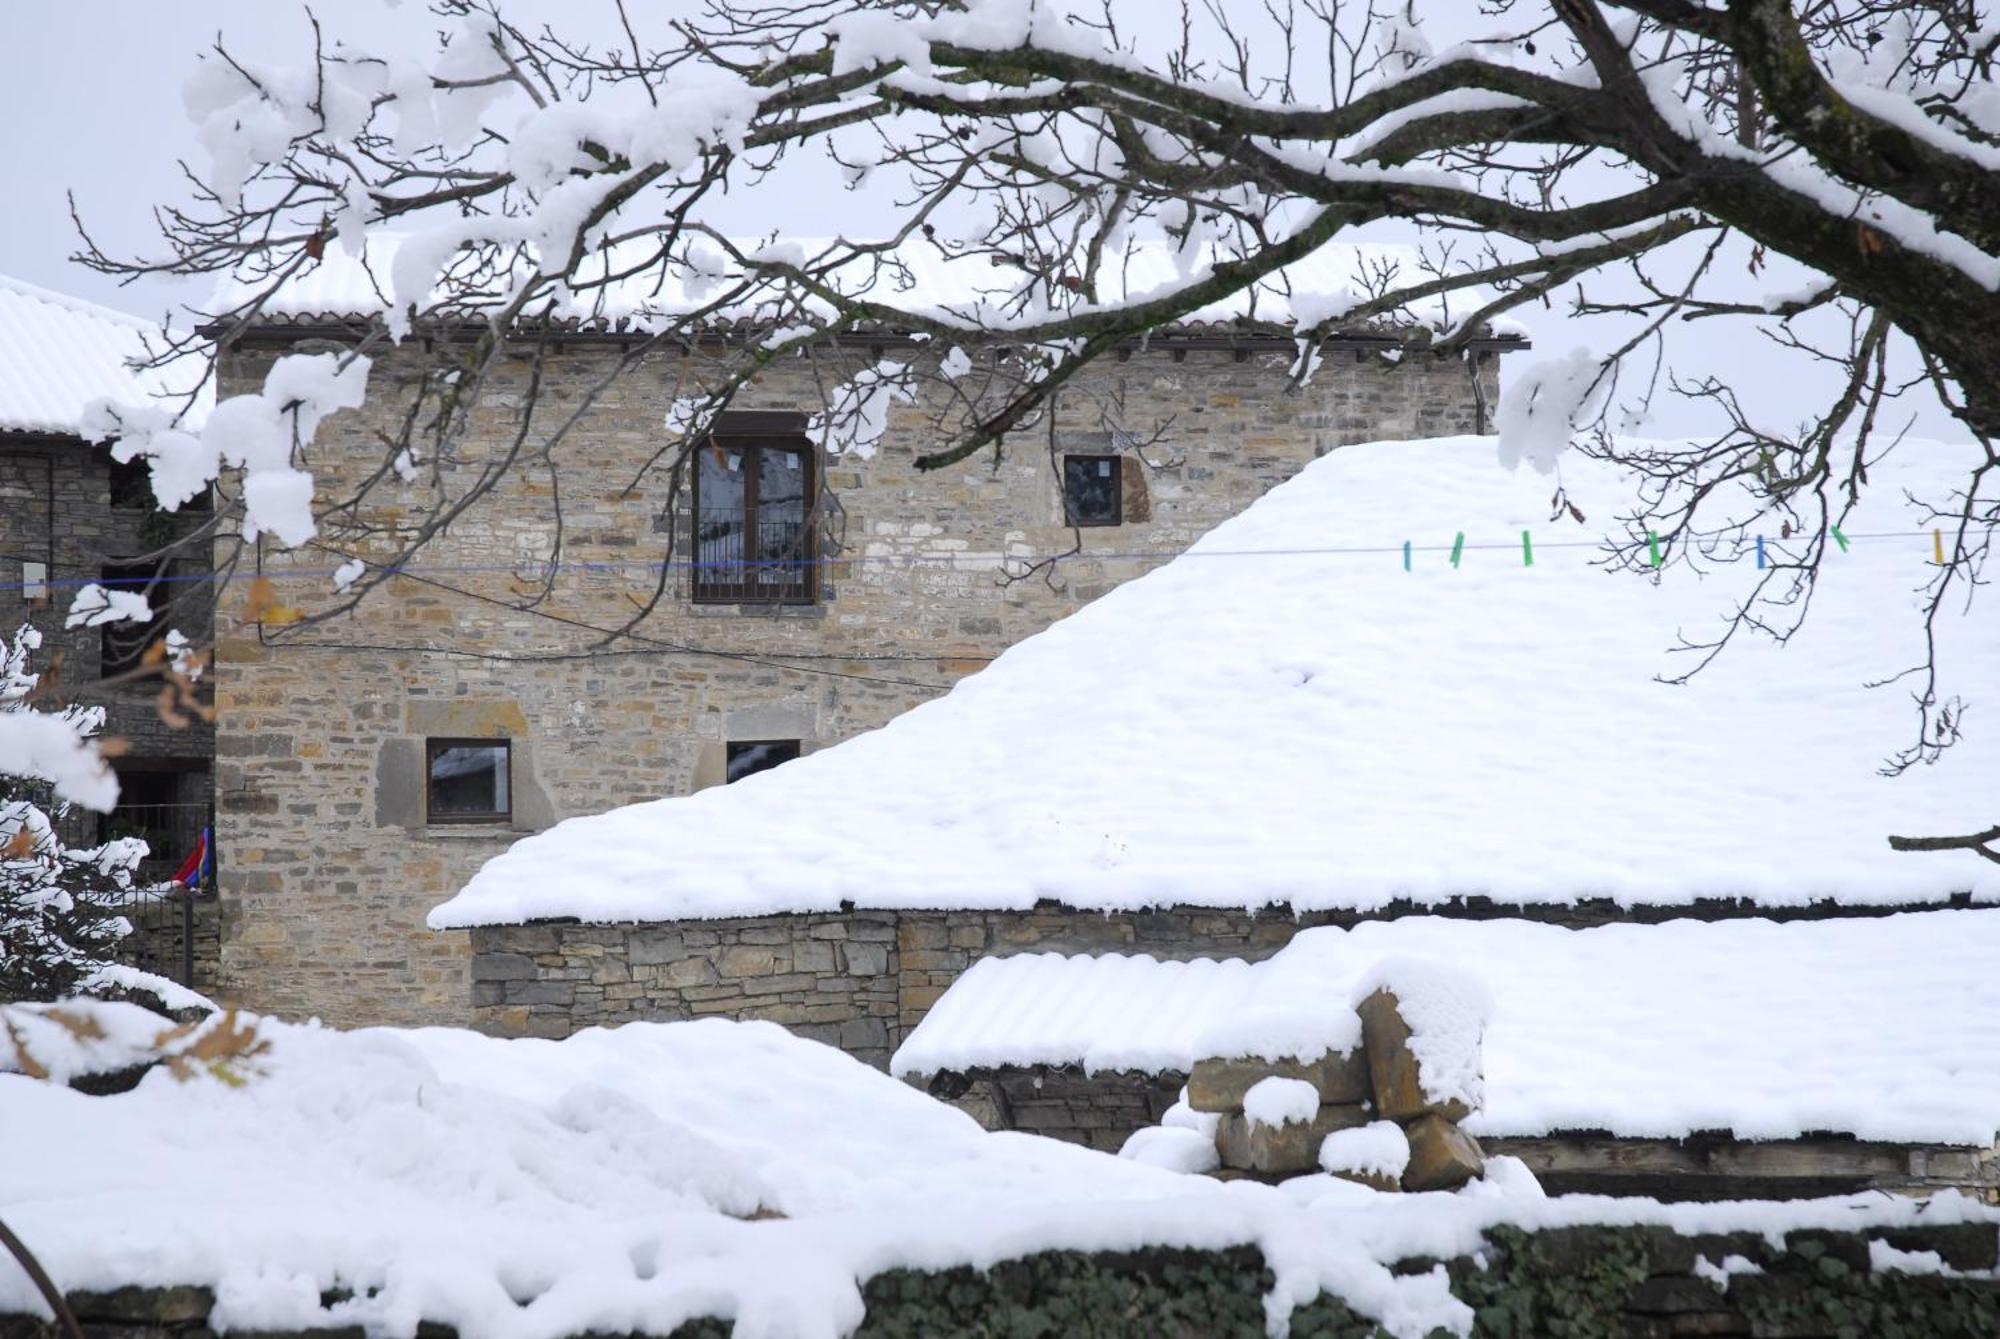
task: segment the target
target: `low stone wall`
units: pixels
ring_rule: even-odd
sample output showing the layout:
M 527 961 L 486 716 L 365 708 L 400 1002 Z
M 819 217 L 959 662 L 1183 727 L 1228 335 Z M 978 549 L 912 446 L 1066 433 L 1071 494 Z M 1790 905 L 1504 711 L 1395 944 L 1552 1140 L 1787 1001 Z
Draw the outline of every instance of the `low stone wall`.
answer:
M 196 991 L 213 996 L 216 990 L 220 951 L 220 903 L 213 896 L 194 899 L 192 925 L 193 947 L 193 980 L 183 982 L 184 903 L 177 899 L 132 907 L 126 914 L 133 926 L 132 932 L 119 941 L 112 951 L 119 961 L 190 986 Z
M 1523 908 L 1471 898 L 1444 908 L 1394 905 L 1372 913 L 1190 908 L 1104 913 L 1046 904 L 1024 911 L 856 911 L 600 926 L 561 922 L 472 929 L 472 1024 L 496 1034 L 559 1037 L 592 1025 L 716 1016 L 771 1019 L 880 1065 L 957 977 L 983 956 L 1024 952 L 1143 953 L 1170 960 L 1216 957 L 1268 958 L 1306 928 L 1437 912 L 1475 919 L 1514 917 L 1573 927 L 1689 917 L 1807 919 L 1868 913 L 1832 907 L 1762 909 L 1739 901 L 1711 901 L 1680 908 L 1621 908 L 1609 902 Z
M 1481 1136 L 1486 1154 L 1519 1158 L 1551 1194 L 1639 1195 L 1669 1201 L 1808 1198 L 1870 1190 L 1922 1197 L 1947 1188 L 2000 1207 L 2000 1149 L 1873 1142 L 1833 1136 L 1788 1140 L 1746 1141 L 1724 1132 L 1699 1133 L 1684 1139 L 1638 1139 L 1597 1132 L 1566 1132 L 1540 1137 Z M 969 1113 L 987 1129 L 1031 1132 L 1114 1152 L 1137 1130 L 1157 1124 L 1190 1076 L 1177 1071 L 1086 1074 L 1076 1067 L 1020 1066 L 926 1075 L 927 1091 Z
M 1694 1236 L 1659 1227 L 1575 1227 L 1534 1233 L 1506 1226 L 1491 1229 L 1479 1253 L 1447 1261 L 1407 1260 L 1394 1268 L 1414 1274 L 1444 1263 L 1452 1292 L 1473 1309 L 1476 1339 L 1560 1334 L 1651 1339 L 1667 1335 L 1746 1336 L 1922 1335 L 1927 1339 L 1988 1339 L 2000 1331 L 2000 1280 L 1990 1276 L 2000 1252 L 1991 1223 L 1920 1228 L 1793 1232 L 1776 1248 L 1760 1233 Z M 1088 1334 L 1105 1339 L 1154 1339 L 1159 1335 L 1265 1336 L 1264 1302 L 1275 1280 L 1255 1247 L 1213 1251 L 1155 1248 L 1123 1253 L 1044 1252 L 998 1263 L 989 1269 L 890 1270 L 863 1284 L 865 1314 L 857 1333 L 875 1339 L 940 1335 L 999 1336 Z M 100 1339 L 205 1339 L 215 1296 L 204 1287 L 75 1292 L 67 1299 L 88 1333 Z M 1290 1333 L 1317 1339 L 1374 1339 L 1383 1332 L 1333 1295 L 1322 1295 L 1291 1312 Z M 1908 1273 L 1875 1268 L 1873 1241 L 1899 1252 L 1930 1252 L 1950 1273 Z M 58 1328 L 32 1316 L 0 1314 L 0 1339 L 58 1339 Z M 328 1329 L 257 1332 L 265 1339 L 361 1339 L 362 1329 L 328 1316 Z M 720 1339 L 732 1332 L 729 1321 L 703 1318 L 676 1327 L 671 1339 Z M 452 1328 L 422 1320 L 416 1330 L 425 1339 L 458 1339 Z

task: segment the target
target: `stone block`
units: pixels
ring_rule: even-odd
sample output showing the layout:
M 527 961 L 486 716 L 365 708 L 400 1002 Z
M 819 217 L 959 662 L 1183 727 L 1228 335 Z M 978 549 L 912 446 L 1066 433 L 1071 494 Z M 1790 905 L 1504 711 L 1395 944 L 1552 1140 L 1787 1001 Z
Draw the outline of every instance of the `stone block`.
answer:
M 1217 1146 L 1222 1163 L 1228 1167 L 1265 1174 L 1288 1175 L 1319 1171 L 1319 1147 L 1327 1135 L 1336 1131 L 1364 1126 L 1371 1118 L 1359 1104 L 1322 1106 L 1311 1121 L 1290 1123 L 1276 1127 L 1253 1124 L 1239 1112 L 1224 1114 L 1217 1128 Z
M 841 950 L 846 973 L 856 976 L 873 976 L 885 973 L 888 968 L 888 950 L 885 944 L 861 942 L 850 942 Z
M 647 930 L 636 932 L 628 940 L 626 954 L 628 961 L 635 966 L 656 966 L 673 962 L 683 957 L 687 950 L 682 937 L 670 933 Z
M 879 1051 L 887 1051 L 890 1047 L 888 1028 L 882 1020 L 871 1018 L 847 1020 L 839 1025 L 839 1046 L 849 1053 Z
M 1433 1112 L 1419 1117 L 1405 1128 L 1411 1152 L 1401 1185 L 1407 1191 L 1451 1190 L 1483 1175 L 1483 1155 L 1476 1141 L 1438 1113 Z
M 1411 1035 L 1392 992 L 1378 989 L 1358 1006 L 1363 1032 L 1364 1047 L 1375 1106 L 1383 1116 L 1406 1122 L 1433 1110 L 1454 1124 L 1470 1113 L 1465 1104 L 1455 1099 L 1441 1104 L 1432 1102 L 1425 1096 L 1420 1065 L 1409 1044 Z
M 471 962 L 471 979 L 475 982 L 529 980 L 537 978 L 538 970 L 532 959 L 517 953 L 496 952 L 476 955 Z
M 1264 1078 L 1274 1076 L 1301 1079 L 1315 1084 L 1323 1104 L 1338 1105 L 1364 1102 L 1370 1097 L 1369 1068 L 1364 1052 L 1359 1048 L 1345 1056 L 1331 1052 L 1315 1061 L 1244 1059 L 1206 1059 L 1195 1062 L 1188 1079 L 1188 1101 L 1196 1111 L 1223 1113 L 1241 1110 L 1243 1098 L 1249 1087 Z
M 575 1000 L 575 987 L 572 983 L 551 981 L 509 981 L 504 983 L 506 1003 L 513 1004 L 569 1006 Z
M 835 970 L 836 960 L 831 944 L 819 941 L 808 941 L 797 942 L 792 949 L 793 969 L 800 972 L 829 973 Z
M 720 980 L 715 965 L 705 958 L 684 958 L 665 965 L 660 979 L 669 987 L 682 990 L 716 984 Z
M 776 953 L 768 947 L 737 945 L 723 949 L 716 964 L 721 975 L 728 977 L 767 976 L 775 971 L 777 963 Z

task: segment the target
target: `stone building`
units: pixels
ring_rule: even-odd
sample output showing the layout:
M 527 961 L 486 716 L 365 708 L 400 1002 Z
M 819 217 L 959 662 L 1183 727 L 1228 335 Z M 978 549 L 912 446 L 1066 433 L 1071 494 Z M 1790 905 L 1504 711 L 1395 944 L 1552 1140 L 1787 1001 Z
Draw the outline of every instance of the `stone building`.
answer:
M 1175 327 L 1103 361 L 1064 393 L 1052 426 L 934 474 L 912 468 L 925 442 L 926 405 L 897 405 L 873 454 L 825 454 L 801 434 L 830 370 L 930 355 L 920 344 L 874 335 L 773 365 L 737 399 L 678 506 L 661 479 L 632 480 L 667 440 L 662 417 L 699 371 L 698 349 L 650 351 L 594 401 L 553 467 L 520 467 L 427 547 L 420 562 L 335 621 L 288 626 L 223 619 L 217 663 L 219 836 L 225 849 L 221 994 L 256 1009 L 355 1023 L 468 1022 L 474 997 L 466 936 L 427 931 L 424 915 L 513 842 L 572 816 L 714 786 L 879 727 L 985 665 L 997 653 L 1170 556 L 1324 452 L 1351 442 L 1479 431 L 1497 394 L 1499 352 L 1519 339 L 1481 340 L 1467 356 L 1397 356 L 1394 337 L 1364 330 L 1329 340 L 1318 376 L 1298 394 L 1284 393 L 1297 350 L 1287 332 L 1226 322 Z M 314 341 L 354 341 L 367 326 L 368 304 L 333 282 L 310 281 L 288 290 L 222 358 L 221 395 L 258 387 L 273 359 Z M 375 360 L 367 405 L 320 427 L 315 462 L 380 461 L 378 429 L 395 423 L 419 364 L 413 344 Z M 559 327 L 545 350 L 539 414 L 564 415 L 641 334 L 583 321 Z M 382 557 L 327 535 L 322 544 L 256 559 L 285 604 L 309 615 L 333 598 L 328 572 L 353 558 Z M 444 470 L 477 471 L 520 429 L 528 349 L 472 409 L 471 447 Z M 633 622 L 674 537 L 662 600 Z M 800 814 L 772 811 L 765 840 L 780 844 Z M 324 496 L 338 493 L 340 467 L 316 463 Z M 562 564 L 549 571 L 559 504 Z
M 563 1036 L 585 1026 L 712 1015 L 769 1018 L 884 1064 L 956 981 L 1009 955 L 1052 951 L 1156 960 L 1266 959 L 1315 929 L 1422 915 L 1592 926 L 1679 943 L 1691 919 L 1747 918 L 1768 967 L 1751 984 L 1811 1014 L 1811 993 L 1783 990 L 1791 921 L 1898 914 L 1897 923 L 1992 925 L 2000 912 L 1939 909 L 2000 901 L 2000 869 L 1974 852 L 1899 853 L 1885 834 L 1981 830 L 2000 769 L 2000 744 L 1968 738 L 1935 766 L 1890 780 L 1878 761 L 1906 732 L 1907 698 L 1875 687 L 1899 664 L 1895 629 L 1931 552 L 1904 509 L 1951 489 L 1971 452 L 1940 447 L 1882 463 L 1849 561 L 1816 592 L 1812 619 L 1783 644 L 1741 641 L 1687 684 L 1661 683 L 1676 631 L 1713 626 L 1758 574 L 1754 533 L 1733 568 L 1719 545 L 1699 569 L 1606 573 L 1602 532 L 1550 507 L 1551 479 L 1497 468 L 1491 437 L 1369 443 L 1328 452 L 1176 557 L 1015 647 L 939 702 L 743 785 L 576 818 L 510 847 L 429 919 L 472 940 L 476 1024 L 502 1033 Z M 1006 1005 L 972 1010 L 1002 1040 L 1033 1034 L 1092 1044 L 1100 1037 L 1063 998 L 1026 989 Z M 1604 465 L 1568 459 L 1558 486 L 1591 525 L 1613 526 L 1632 483 Z M 1974 609 L 1938 634 L 1959 664 L 2000 664 L 2000 624 Z M 1848 981 L 1925 954 L 1866 955 L 1882 934 L 1860 925 Z M 1452 941 L 1453 960 L 1483 972 L 1491 939 Z M 1860 998 L 1909 998 L 1915 985 L 1890 972 Z M 1664 1017 L 1677 1007 L 1663 990 L 1645 1001 Z M 1490 965 L 1503 971 L 1519 957 L 1496 947 Z M 1969 1007 L 1944 990 L 1931 1008 Z M 1578 989 L 1563 1016 L 1594 1000 Z M 1965 977 L 1988 973 L 1982 949 Z
M 0 278 L 0 624 L 8 633 L 30 622 L 45 636 L 37 668 L 70 700 L 106 707 L 105 735 L 125 740 L 125 751 L 112 763 L 121 784 L 119 806 L 106 816 L 72 810 L 66 819 L 71 840 L 86 844 L 114 836 L 142 836 L 152 850 L 140 873 L 165 878 L 187 857 L 210 818 L 214 744 L 211 729 L 197 718 L 171 723 L 155 708 L 161 682 L 140 670 L 140 656 L 171 626 L 204 643 L 212 620 L 206 545 L 166 555 L 162 551 L 209 519 L 205 496 L 172 515 L 157 508 L 143 463 L 118 464 L 103 444 L 85 440 L 85 410 L 99 398 L 127 405 L 150 403 L 179 389 L 172 375 L 133 366 L 162 348 L 159 328 L 138 318 L 10 279 Z M 92 583 L 145 595 L 155 615 L 144 625 L 124 622 L 64 629 L 77 592 Z M 177 951 L 154 965 L 180 975 Z M 203 957 L 212 959 L 213 925 L 204 934 Z

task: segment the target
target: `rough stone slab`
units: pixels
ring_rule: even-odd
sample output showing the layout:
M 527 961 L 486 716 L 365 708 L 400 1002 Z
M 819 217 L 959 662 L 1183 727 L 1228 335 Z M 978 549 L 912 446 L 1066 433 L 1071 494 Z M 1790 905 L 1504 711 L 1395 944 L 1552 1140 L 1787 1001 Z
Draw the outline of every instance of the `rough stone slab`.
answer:
M 1469 1107 L 1455 1099 L 1441 1104 L 1430 1101 L 1424 1094 L 1420 1063 L 1410 1047 L 1411 1033 L 1401 1014 L 1394 994 L 1386 990 L 1377 990 L 1356 1007 L 1362 1022 L 1364 1048 L 1375 1105 L 1384 1116 L 1406 1122 L 1433 1110 L 1455 1123 L 1471 1113 Z
M 1217 1130 L 1218 1151 L 1224 1166 L 1265 1174 L 1292 1174 L 1319 1171 L 1319 1147 L 1329 1133 L 1368 1124 L 1370 1117 L 1359 1104 L 1322 1106 L 1311 1121 L 1289 1123 L 1276 1127 L 1253 1124 L 1240 1112 L 1224 1114 Z
M 1314 1084 L 1324 1105 L 1341 1105 L 1365 1102 L 1370 1096 L 1370 1072 L 1364 1052 L 1360 1048 L 1346 1056 L 1331 1052 L 1311 1063 L 1293 1060 L 1269 1061 L 1258 1058 L 1199 1060 L 1193 1066 L 1188 1079 L 1188 1101 L 1193 1110 L 1216 1113 L 1241 1112 L 1245 1092 L 1261 1079 L 1274 1076 L 1306 1080 Z
M 1407 1191 L 1451 1190 L 1483 1175 L 1484 1158 L 1477 1142 L 1439 1114 L 1431 1113 L 1419 1117 L 1405 1129 L 1411 1152 L 1402 1180 L 1402 1188 Z

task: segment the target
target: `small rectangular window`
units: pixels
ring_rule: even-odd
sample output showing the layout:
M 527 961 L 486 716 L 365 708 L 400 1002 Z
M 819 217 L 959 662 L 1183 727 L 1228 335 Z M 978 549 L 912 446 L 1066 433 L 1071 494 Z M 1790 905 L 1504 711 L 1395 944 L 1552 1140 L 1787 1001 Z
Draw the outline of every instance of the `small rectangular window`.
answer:
M 509 740 L 429 739 L 426 748 L 427 774 L 426 792 L 428 822 L 439 823 L 506 821 L 511 817 L 510 748 Z
M 1114 526 L 1121 523 L 1122 477 L 1121 473 L 1122 461 L 1118 455 L 1091 455 L 1069 454 L 1062 457 L 1062 475 L 1067 523 L 1073 526 Z
M 725 782 L 732 783 L 757 772 L 769 769 L 800 757 L 801 745 L 800 740 L 771 740 L 767 741 L 741 741 L 728 743 Z

